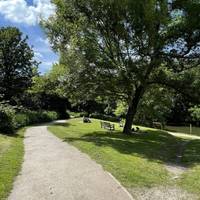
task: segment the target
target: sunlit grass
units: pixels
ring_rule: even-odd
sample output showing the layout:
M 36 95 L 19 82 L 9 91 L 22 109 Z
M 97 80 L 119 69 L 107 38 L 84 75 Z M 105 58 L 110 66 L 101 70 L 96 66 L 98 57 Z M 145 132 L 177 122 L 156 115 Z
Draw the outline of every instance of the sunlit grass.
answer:
M 104 169 L 112 173 L 122 184 L 128 188 L 133 187 L 152 187 L 158 185 L 172 185 L 176 186 L 178 185 L 192 192 L 198 193 L 200 190 L 200 178 L 197 180 L 200 175 L 200 168 L 197 167 L 200 161 L 200 140 L 189 140 L 173 136 L 163 131 L 144 127 L 140 127 L 141 134 L 129 136 L 122 134 L 122 130 L 117 123 L 115 124 L 116 130 L 112 132 L 101 129 L 99 120 L 92 119 L 92 123 L 83 123 L 81 119 L 71 119 L 67 123 L 54 125 L 48 128 L 50 131 L 63 140 L 73 145 L 82 151 L 88 154 L 91 158 L 104 167 Z M 192 170 L 187 171 L 177 180 L 172 179 L 172 175 L 166 170 L 165 165 L 167 163 L 176 163 L 176 155 L 179 147 L 182 142 L 187 142 L 186 149 L 183 153 L 183 156 L 180 164 L 187 166 Z M 196 185 L 193 181 L 196 181 Z
M 166 129 L 169 130 L 182 133 L 190 134 L 190 127 L 188 126 L 166 126 Z M 200 127 L 192 127 L 192 133 L 191 134 L 200 136 Z
M 24 129 L 19 130 L 16 135 L 11 136 L 0 134 L 0 200 L 6 199 L 9 193 L 12 188 L 12 185 L 15 177 L 18 173 L 21 167 L 21 165 L 23 158 L 23 151 L 24 153 L 23 144 L 23 137 Z

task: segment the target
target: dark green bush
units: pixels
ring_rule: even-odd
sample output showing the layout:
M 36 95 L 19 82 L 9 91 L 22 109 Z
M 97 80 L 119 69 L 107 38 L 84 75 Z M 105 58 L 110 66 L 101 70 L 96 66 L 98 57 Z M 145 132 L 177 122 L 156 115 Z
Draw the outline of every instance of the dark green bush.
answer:
M 61 114 L 62 113 L 58 113 L 59 117 L 59 119 L 70 119 L 70 112 L 69 114 L 66 110 L 66 112 Z
M 17 108 L 4 103 L 0 103 L 0 132 L 7 133 L 12 133 L 18 128 L 29 125 L 38 123 L 49 122 L 58 119 L 58 115 L 56 112 L 52 111 L 37 111 L 23 110 L 17 109 Z
M 17 114 L 16 115 L 17 128 L 28 125 L 33 124 L 45 122 L 48 122 L 58 119 L 58 114 L 56 112 L 52 111 L 26 111 L 25 113 L 21 113 Z
M 89 116 L 92 118 L 99 119 L 107 121 L 115 122 L 119 122 L 119 118 L 115 116 L 106 115 L 97 113 L 94 113 Z
M 23 113 L 19 113 L 15 115 L 16 126 L 18 126 L 15 128 L 18 128 L 29 125 L 30 124 L 31 124 L 29 117 L 28 118 L 27 114 Z
M 0 106 L 0 131 L 3 131 L 5 133 L 12 133 L 16 126 L 16 122 L 14 118 L 15 116 L 15 111 L 14 107 L 11 106 L 5 103 L 2 103 L 1 101 Z
M 89 114 L 86 113 L 84 112 L 69 112 L 69 117 L 78 118 L 82 117 Z

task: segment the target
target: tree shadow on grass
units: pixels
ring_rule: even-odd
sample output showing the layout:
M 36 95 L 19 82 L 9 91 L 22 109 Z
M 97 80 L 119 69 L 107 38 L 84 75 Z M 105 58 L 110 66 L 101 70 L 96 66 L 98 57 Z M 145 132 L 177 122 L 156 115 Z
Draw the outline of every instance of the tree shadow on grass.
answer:
M 12 138 L 20 138 L 24 139 L 24 135 L 23 135 L 16 133 L 1 133 L 0 135 Z
M 61 123 L 54 122 L 56 123 L 51 124 L 49 125 L 58 126 L 68 127 L 71 126 L 76 126 L 67 122 Z
M 198 139 L 194 139 L 196 140 L 191 140 L 191 141 L 187 143 L 187 148 L 185 148 L 183 159 L 183 161 L 186 165 L 190 165 L 191 163 L 196 164 L 200 163 L 200 140 Z
M 177 153 L 181 144 L 185 142 L 185 140 L 171 135 L 164 132 L 147 131 L 149 133 L 138 135 L 134 135 L 128 136 L 123 134 L 119 132 L 110 132 L 104 133 L 96 131 L 89 134 L 84 135 L 78 138 L 76 137 L 66 137 L 63 141 L 72 142 L 79 141 L 88 142 L 100 147 L 110 147 L 114 149 L 123 154 L 135 155 L 141 157 L 158 162 L 170 163 L 174 164 L 185 165 L 190 166 L 200 161 L 200 159 L 191 159 L 186 162 L 185 157 L 185 151 L 183 151 L 183 157 L 179 163 L 177 163 Z M 188 145 L 188 152 L 192 151 L 194 154 L 193 158 L 200 156 L 200 140 L 197 140 L 195 145 Z M 186 156 L 189 157 L 189 155 Z

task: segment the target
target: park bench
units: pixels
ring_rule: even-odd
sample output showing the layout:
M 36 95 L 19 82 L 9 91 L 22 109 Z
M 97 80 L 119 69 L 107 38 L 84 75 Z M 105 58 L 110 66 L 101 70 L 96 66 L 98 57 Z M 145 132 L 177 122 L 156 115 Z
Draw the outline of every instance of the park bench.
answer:
M 107 129 L 111 131 L 114 130 L 115 130 L 115 125 L 108 122 L 102 122 L 101 120 L 100 125 L 101 123 L 101 128 Z
M 159 129 L 163 130 L 161 129 L 163 129 L 163 124 L 159 122 L 153 122 L 153 127 Z

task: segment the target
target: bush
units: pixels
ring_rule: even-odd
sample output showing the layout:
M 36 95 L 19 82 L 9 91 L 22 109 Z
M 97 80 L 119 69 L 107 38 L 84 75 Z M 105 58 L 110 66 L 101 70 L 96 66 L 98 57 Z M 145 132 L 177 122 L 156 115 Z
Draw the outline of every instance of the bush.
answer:
M 35 111 L 25 110 L 21 111 L 18 113 L 16 113 L 16 107 L 11 106 L 7 104 L 1 103 L 0 104 L 0 132 L 7 133 L 12 133 L 18 128 L 29 125 L 38 123 L 47 122 L 49 122 L 58 119 L 58 115 L 56 112 L 52 111 Z
M 27 116 L 27 114 L 23 113 L 18 113 L 20 114 L 16 114 L 15 117 L 16 124 L 16 128 L 18 128 L 29 125 L 30 124 L 31 124 L 30 120 Z
M 66 112 L 61 114 L 61 113 L 58 112 L 59 118 L 60 119 L 70 119 L 70 112 L 69 114 L 66 110 Z
M 78 118 L 83 117 L 85 113 L 81 112 L 69 112 L 69 117 Z
M 56 112 L 52 111 L 25 111 L 27 112 L 23 113 L 16 114 L 15 119 L 16 119 L 17 127 L 18 128 L 23 126 L 27 126 L 27 125 L 39 123 L 44 122 L 49 122 L 58 119 L 58 114 Z
M 1 101 L 0 106 L 0 131 L 3 131 L 5 133 L 12 133 L 16 126 L 16 122 L 14 118 L 15 116 L 15 111 L 14 107 L 11 106 L 5 103 L 2 103 Z
M 39 121 L 37 121 L 37 123 L 42 122 L 48 122 L 53 121 L 57 119 L 58 119 L 58 114 L 56 112 L 52 111 L 45 111 L 41 112 L 36 114 L 38 114 L 41 116 L 38 116 Z
M 89 116 L 92 118 L 98 119 L 114 122 L 119 122 L 119 118 L 115 116 L 106 115 L 97 113 L 94 113 Z

